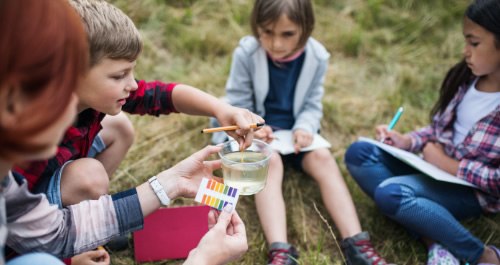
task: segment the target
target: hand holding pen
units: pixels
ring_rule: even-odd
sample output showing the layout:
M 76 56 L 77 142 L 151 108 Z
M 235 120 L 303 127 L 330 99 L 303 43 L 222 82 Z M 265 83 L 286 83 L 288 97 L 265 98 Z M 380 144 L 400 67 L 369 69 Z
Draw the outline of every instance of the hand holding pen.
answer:
M 220 127 L 208 128 L 201 130 L 201 133 L 211 133 L 220 132 L 224 131 L 230 136 L 234 138 L 238 143 L 240 147 L 240 151 L 245 150 L 251 143 L 254 136 L 254 131 L 262 129 L 261 128 L 266 124 L 262 123 L 257 123 L 245 124 L 248 128 L 249 132 L 246 132 L 246 135 L 242 136 L 241 135 L 242 128 L 240 126 L 236 125 L 224 126 Z
M 400 107 L 389 124 L 390 125 L 380 125 L 376 127 L 376 131 L 377 137 L 379 141 L 405 150 L 409 149 L 411 145 L 411 140 L 409 136 L 400 134 L 399 132 L 393 130 L 395 126 L 399 120 L 404 110 L 403 107 Z
M 251 124 L 262 124 L 265 122 L 263 118 L 257 115 L 246 109 L 235 107 L 226 103 L 218 105 L 217 112 L 213 115 L 221 125 L 225 127 L 232 126 L 238 126 L 233 129 L 225 130 L 227 134 L 236 140 L 240 144 L 241 149 L 245 149 L 251 145 L 253 137 L 254 131 L 259 129 L 259 126 L 255 128 L 251 128 Z
M 202 130 L 201 129 L 201 133 L 212 133 L 224 131 L 234 131 L 239 129 L 240 128 L 236 125 L 232 125 L 230 126 L 226 126 L 210 128 L 206 128 Z M 250 128 L 253 129 L 259 128 L 265 125 L 264 123 L 254 123 L 249 125 Z
M 381 129 L 377 129 L 377 134 L 379 137 L 379 141 L 383 143 L 384 142 L 386 141 L 388 133 L 389 132 L 392 130 L 399 120 L 404 110 L 403 107 L 399 107 L 396 113 L 388 126 L 384 126 L 382 127 L 380 126 L 376 127 Z

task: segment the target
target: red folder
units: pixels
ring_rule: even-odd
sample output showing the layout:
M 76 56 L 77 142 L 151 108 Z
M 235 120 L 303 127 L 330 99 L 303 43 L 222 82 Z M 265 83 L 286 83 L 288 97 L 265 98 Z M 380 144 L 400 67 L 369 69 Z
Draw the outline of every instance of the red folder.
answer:
M 133 233 L 135 258 L 137 262 L 146 262 L 170 259 L 179 259 L 186 258 L 191 250 L 196 247 L 200 240 L 208 230 L 208 213 L 211 207 L 205 206 L 189 206 L 185 207 L 161 208 L 144 219 L 144 229 Z

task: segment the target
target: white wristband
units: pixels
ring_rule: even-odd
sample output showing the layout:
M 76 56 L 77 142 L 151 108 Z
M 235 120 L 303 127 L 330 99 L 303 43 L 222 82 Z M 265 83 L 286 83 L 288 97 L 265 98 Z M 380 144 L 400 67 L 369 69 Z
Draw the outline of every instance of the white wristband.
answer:
M 163 187 L 159 181 L 158 180 L 156 176 L 152 176 L 148 181 L 151 187 L 156 194 L 158 198 L 163 206 L 168 206 L 170 203 L 170 199 L 167 195 Z

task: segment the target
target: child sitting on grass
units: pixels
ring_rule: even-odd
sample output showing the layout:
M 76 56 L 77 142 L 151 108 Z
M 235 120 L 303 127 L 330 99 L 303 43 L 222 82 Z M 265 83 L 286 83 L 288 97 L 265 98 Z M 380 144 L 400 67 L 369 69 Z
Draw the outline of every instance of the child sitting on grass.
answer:
M 264 117 L 267 125 L 255 133 L 256 137 L 268 142 L 273 140 L 273 130 L 292 130 L 295 149 L 295 154 L 281 156 L 276 152 L 271 156 L 267 181 L 264 190 L 255 195 L 256 207 L 269 248 L 269 264 L 297 264 L 298 252 L 288 241 L 285 203 L 282 192 L 282 184 L 284 176 L 284 162 L 288 162 L 294 167 L 310 175 L 318 184 L 324 202 L 343 239 L 341 245 L 348 264 L 387 264 L 372 247 L 368 233 L 363 232 L 352 199 L 335 160 L 328 149 L 323 148 L 301 153 L 300 149 L 311 145 L 314 134 L 319 133 L 322 110 L 323 83 L 328 64 L 329 54 L 321 44 L 311 36 L 314 26 L 314 15 L 311 0 L 257 0 L 253 8 L 251 22 L 253 36 L 244 37 L 234 52 L 230 74 L 226 87 L 227 101 L 232 105 L 248 109 Z M 224 138 L 220 135 L 214 135 L 213 141 L 219 142 Z
M 345 159 L 348 170 L 364 192 L 372 198 L 383 213 L 399 223 L 420 239 L 428 248 L 428 265 L 444 264 L 459 265 L 460 260 L 472 264 L 500 264 L 500 250 L 493 246 L 487 246 L 460 223 L 460 220 L 477 217 L 484 213 L 498 213 L 500 209 L 500 33 L 500 0 L 476 0 L 467 8 L 463 21 L 463 32 L 465 43 L 462 61 L 450 69 L 442 84 L 439 98 L 431 113 L 432 119 L 431 124 L 426 127 L 403 135 L 393 130 L 388 131 L 385 125 L 377 126 L 377 135 L 390 145 L 416 153 L 422 152 L 424 160 L 459 178 L 475 185 L 477 189 L 452 183 L 437 181 L 425 175 L 370 143 L 364 142 L 353 143 L 346 152 Z

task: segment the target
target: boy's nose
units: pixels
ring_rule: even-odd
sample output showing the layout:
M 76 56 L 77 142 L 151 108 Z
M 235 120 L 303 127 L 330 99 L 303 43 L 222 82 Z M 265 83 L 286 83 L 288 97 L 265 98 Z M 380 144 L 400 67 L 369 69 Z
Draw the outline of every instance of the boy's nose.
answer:
M 138 87 L 137 82 L 134 81 L 133 85 L 129 86 L 130 91 L 134 91 L 138 89 Z
M 126 89 L 130 91 L 134 91 L 138 89 L 138 85 L 136 81 L 132 75 L 131 79 L 128 84 Z

